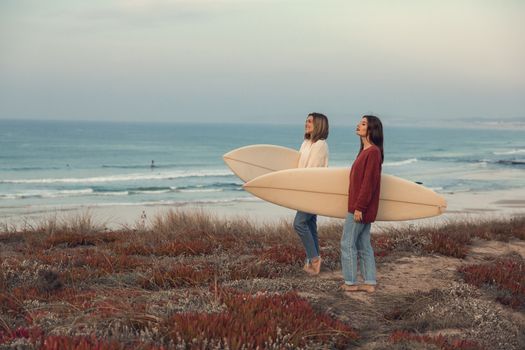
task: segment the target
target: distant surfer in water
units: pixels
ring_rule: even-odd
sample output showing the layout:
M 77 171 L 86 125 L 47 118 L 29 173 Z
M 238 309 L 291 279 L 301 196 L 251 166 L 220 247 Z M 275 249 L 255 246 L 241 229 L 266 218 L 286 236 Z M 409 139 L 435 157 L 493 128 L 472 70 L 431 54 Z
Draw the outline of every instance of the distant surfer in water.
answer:
M 329 133 L 329 126 L 328 119 L 325 115 L 318 113 L 310 113 L 307 118 L 305 124 L 305 129 L 304 140 L 300 148 L 300 156 L 298 168 L 321 167 L 327 167 L 329 154 L 328 147 L 326 140 Z M 319 274 L 321 266 L 321 260 L 318 241 L 317 222 L 317 215 L 299 211 L 297 211 L 294 221 L 294 228 L 301 239 L 306 252 L 306 261 L 303 269 L 311 275 L 315 275 Z
M 382 124 L 379 118 L 366 114 L 357 125 L 356 133 L 361 139 L 360 151 L 350 170 L 350 181 L 348 203 L 348 211 L 341 239 L 341 261 L 344 283 L 341 288 L 346 292 L 366 291 L 371 293 L 375 291 L 376 283 L 376 270 L 374 253 L 371 243 L 371 223 L 375 221 L 378 211 L 382 164 L 384 159 L 383 144 L 383 131 Z M 359 257 L 359 270 L 364 280 L 363 284 L 357 284 L 357 266 Z

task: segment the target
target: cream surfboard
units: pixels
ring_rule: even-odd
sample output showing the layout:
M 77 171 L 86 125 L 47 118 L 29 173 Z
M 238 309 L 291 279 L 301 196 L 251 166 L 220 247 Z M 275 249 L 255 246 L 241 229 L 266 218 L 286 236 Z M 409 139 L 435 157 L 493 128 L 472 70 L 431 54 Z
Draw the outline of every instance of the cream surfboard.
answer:
M 296 168 L 269 173 L 258 177 L 244 184 L 245 190 L 262 199 L 272 203 L 292 209 L 325 216 L 340 218 L 345 218 L 347 214 L 347 209 L 349 178 L 349 168 Z M 376 221 L 396 221 L 418 219 L 440 215 L 445 211 L 447 205 L 445 199 L 429 189 L 418 184 L 393 176 L 383 174 L 381 180 L 381 189 L 378 215 Z
M 231 151 L 225 154 L 223 158 L 228 167 L 240 178 L 246 182 L 265 174 L 286 169 L 297 168 L 299 160 L 300 154 L 297 150 L 280 146 L 260 144 L 242 147 Z

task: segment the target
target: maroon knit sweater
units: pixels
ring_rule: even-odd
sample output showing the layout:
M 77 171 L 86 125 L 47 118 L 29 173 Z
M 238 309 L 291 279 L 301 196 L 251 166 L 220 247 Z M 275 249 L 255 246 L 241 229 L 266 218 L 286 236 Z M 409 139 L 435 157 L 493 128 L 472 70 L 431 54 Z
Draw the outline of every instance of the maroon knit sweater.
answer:
M 359 153 L 351 168 L 350 175 L 350 179 L 348 203 L 348 212 L 353 213 L 357 209 L 363 213 L 363 223 L 369 223 L 374 222 L 378 212 L 382 162 L 381 150 L 374 145 Z

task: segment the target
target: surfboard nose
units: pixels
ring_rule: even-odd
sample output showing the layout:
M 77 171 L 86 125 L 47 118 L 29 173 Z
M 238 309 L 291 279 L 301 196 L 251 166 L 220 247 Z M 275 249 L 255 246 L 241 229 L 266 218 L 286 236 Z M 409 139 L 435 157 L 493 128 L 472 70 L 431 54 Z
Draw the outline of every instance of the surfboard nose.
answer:
M 231 159 L 232 158 L 232 154 L 237 150 L 234 150 L 230 151 L 224 154 L 223 155 L 222 157 L 225 162 L 227 159 Z

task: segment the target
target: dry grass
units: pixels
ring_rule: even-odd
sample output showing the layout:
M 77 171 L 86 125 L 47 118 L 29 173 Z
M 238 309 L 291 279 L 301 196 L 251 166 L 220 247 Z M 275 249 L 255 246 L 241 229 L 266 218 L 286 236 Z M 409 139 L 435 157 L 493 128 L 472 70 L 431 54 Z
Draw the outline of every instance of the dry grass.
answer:
M 458 339 L 449 339 L 448 337 L 441 335 L 434 336 L 420 335 L 404 331 L 395 331 L 389 338 L 390 342 L 394 344 L 402 344 L 408 347 L 412 347 L 416 344 L 422 344 L 425 348 L 429 346 L 433 346 L 438 349 L 445 350 L 478 350 L 483 348 L 476 342 L 468 340 Z
M 491 262 L 480 264 L 465 265 L 460 268 L 459 272 L 467 283 L 480 287 L 484 287 L 493 293 L 498 301 L 515 309 L 521 310 L 525 310 L 525 260 L 519 255 L 499 258 Z
M 525 240 L 525 216 L 519 216 L 515 217 L 495 220 L 480 220 L 464 219 L 460 221 L 453 221 L 437 226 L 421 227 L 413 228 L 411 225 L 404 228 L 388 228 L 384 230 L 384 234 L 390 238 L 390 242 L 393 251 L 406 251 L 418 254 L 435 253 L 462 259 L 466 257 L 469 252 L 469 247 L 475 239 L 491 240 L 495 240 L 507 242 L 514 239 Z
M 304 249 L 289 222 L 260 226 L 243 219 L 222 220 L 202 212 L 189 213 L 173 211 L 154 219 L 150 226 L 139 225 L 111 232 L 95 223 L 87 213 L 66 222 L 52 218 L 38 225 L 27 225 L 20 232 L 6 226 L 0 236 L 0 348 L 49 349 L 100 349 L 245 348 L 341 348 L 373 341 L 377 348 L 430 347 L 445 349 L 475 349 L 471 339 L 479 339 L 481 344 L 488 344 L 498 323 L 516 332 L 523 330 L 508 325 L 501 313 L 490 313 L 491 302 L 482 300 L 484 294 L 461 283 L 455 290 L 436 290 L 426 293 L 374 297 L 373 304 L 348 304 L 351 313 L 359 313 L 364 321 L 356 326 L 332 307 L 334 299 L 343 302 L 336 289 L 337 282 L 312 279 L 303 273 Z M 525 238 L 525 217 L 495 222 L 454 222 L 439 227 L 392 229 L 372 238 L 379 269 L 385 261 L 391 263 L 402 256 L 436 254 L 464 258 L 469 252 L 469 245 L 477 239 L 508 241 Z M 524 267 L 503 260 L 494 265 L 460 270 L 469 283 L 484 286 L 491 281 L 499 281 L 491 287 L 503 289 L 495 298 L 515 293 L 515 286 L 507 284 L 513 279 L 519 281 Z M 340 270 L 340 237 L 343 223 L 333 221 L 319 227 L 324 270 Z M 463 330 L 462 338 L 424 334 L 452 327 Z M 525 343 L 518 339 L 513 343 L 502 339 L 509 349 L 518 348 Z M 488 313 L 494 316 L 484 324 L 479 323 L 479 315 Z M 331 302 L 321 301 L 314 296 L 322 292 Z M 508 276 L 501 273 L 504 268 L 512 272 Z

